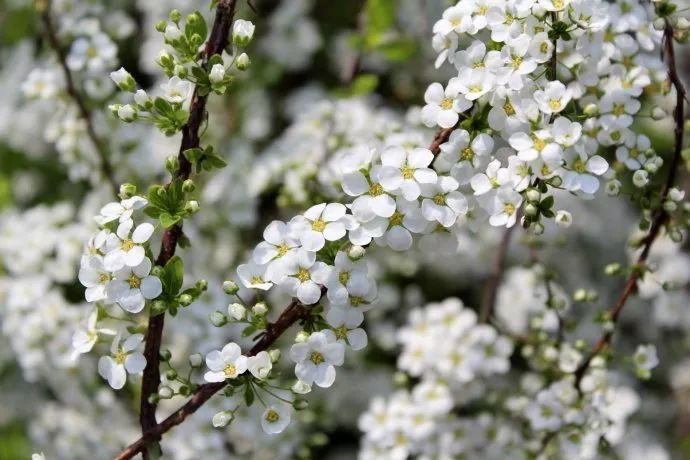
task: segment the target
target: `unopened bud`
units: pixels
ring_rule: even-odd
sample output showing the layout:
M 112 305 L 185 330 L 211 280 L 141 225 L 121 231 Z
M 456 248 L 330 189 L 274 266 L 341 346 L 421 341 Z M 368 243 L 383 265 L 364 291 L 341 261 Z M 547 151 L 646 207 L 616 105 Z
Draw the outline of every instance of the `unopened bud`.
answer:
M 355 246 L 350 247 L 348 251 L 348 256 L 351 260 L 355 261 L 360 259 L 365 255 L 366 251 L 362 246 L 355 245 Z
M 203 362 L 203 358 L 201 354 L 199 353 L 195 353 L 190 355 L 188 359 L 190 366 L 194 368 L 198 368 L 202 366 Z
M 233 303 L 228 306 L 228 315 L 237 321 L 243 320 L 246 315 L 246 308 L 242 305 L 238 303 Z
M 233 295 L 237 293 L 239 291 L 239 287 L 236 282 L 235 282 L 231 280 L 227 280 L 223 282 L 223 289 L 225 293 L 229 295 Z
M 257 302 L 252 308 L 252 313 L 257 316 L 262 316 L 266 314 L 268 310 L 268 309 L 267 305 L 263 302 Z
M 228 321 L 226 315 L 219 311 L 213 311 L 209 316 L 209 318 L 212 324 L 217 327 L 221 327 L 227 324 Z

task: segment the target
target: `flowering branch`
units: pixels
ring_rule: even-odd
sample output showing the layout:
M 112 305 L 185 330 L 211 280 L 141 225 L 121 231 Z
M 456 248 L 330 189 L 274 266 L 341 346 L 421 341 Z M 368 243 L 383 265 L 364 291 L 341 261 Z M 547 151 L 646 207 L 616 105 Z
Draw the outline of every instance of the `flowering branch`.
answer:
M 157 403 L 150 400 L 151 395 L 156 394 L 160 383 L 160 359 L 159 355 L 164 324 L 165 313 L 157 314 L 152 313 L 150 317 L 144 355 L 147 362 L 143 375 L 140 408 L 140 422 L 142 433 L 146 433 L 157 425 L 155 414 Z M 207 95 L 199 95 L 196 87 L 191 100 L 188 123 L 182 128 L 183 135 L 178 156 L 179 167 L 172 179 L 186 180 L 190 177 L 192 165 L 184 154 L 186 150 L 200 147 L 200 127 L 205 118 Z M 215 18 L 210 37 L 204 49 L 202 58 L 204 67 L 211 56 L 222 53 L 228 44 L 229 31 L 233 20 L 236 4 L 236 0 L 221 0 L 218 4 Z M 162 238 L 160 251 L 155 263 L 159 266 L 164 266 L 174 256 L 175 250 L 182 233 L 181 225 L 177 224 L 165 230 Z
M 66 82 L 66 91 L 77 107 L 81 116 L 86 126 L 86 132 L 94 147 L 99 157 L 104 178 L 106 179 L 115 195 L 119 194 L 119 186 L 115 178 L 112 166 L 109 161 L 105 145 L 96 133 L 92 119 L 92 115 L 80 93 L 76 86 L 72 73 L 67 64 L 67 57 L 60 43 L 54 26 L 51 18 L 50 9 L 51 4 L 50 0 L 38 0 L 36 3 L 36 9 L 40 13 L 41 19 L 44 25 L 45 35 L 51 47 L 55 53 Z
M 680 163 L 684 134 L 684 103 L 686 95 L 686 91 L 678 75 L 673 41 L 674 37 L 673 29 L 667 19 L 663 35 L 663 47 L 668 67 L 668 76 L 676 92 L 676 103 L 674 111 L 675 128 L 674 133 L 674 150 L 667 178 L 661 193 L 660 204 L 665 201 L 674 183 L 678 167 Z M 668 212 L 661 206 L 657 211 L 647 234 L 642 240 L 642 251 L 638 257 L 631 273 L 626 282 L 622 292 L 615 304 L 607 312 L 611 323 L 615 325 L 621 312 L 630 296 L 636 291 L 638 282 L 645 270 L 645 266 L 653 244 L 670 216 Z M 576 388 L 579 388 L 580 383 L 594 358 L 610 345 L 614 331 L 611 327 L 599 340 L 575 372 Z

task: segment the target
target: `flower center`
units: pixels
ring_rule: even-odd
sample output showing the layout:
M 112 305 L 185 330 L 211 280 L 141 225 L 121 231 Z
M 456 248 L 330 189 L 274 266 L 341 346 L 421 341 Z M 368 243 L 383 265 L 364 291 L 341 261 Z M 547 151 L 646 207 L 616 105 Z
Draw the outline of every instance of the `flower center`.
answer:
M 123 240 L 121 244 L 121 249 L 126 252 L 128 252 L 136 246 L 136 245 L 132 240 L 128 239 L 127 240 Z
M 509 25 L 511 25 L 514 21 L 514 16 L 511 15 L 513 14 L 507 13 L 505 15 L 504 24 Z
M 350 303 L 352 307 L 357 307 L 364 303 L 364 299 L 362 297 L 358 296 L 350 296 L 349 299 Z
M 114 356 L 114 359 L 117 364 L 124 364 L 125 361 L 127 357 L 127 355 L 123 350 L 119 350 Z
M 308 269 L 304 268 L 300 268 L 296 276 L 297 277 L 299 281 L 303 283 L 310 280 L 310 273 Z
M 278 413 L 274 410 L 273 409 L 269 409 L 266 414 L 265 416 L 265 420 L 270 423 L 274 423 L 278 421 L 280 417 Z
M 103 273 L 98 276 L 98 282 L 99 284 L 103 284 L 110 280 L 110 276 L 107 274 Z
M 409 179 L 413 179 L 415 170 L 411 167 L 409 165 L 405 165 L 401 170 L 404 179 L 409 180 Z
M 344 325 L 333 330 L 337 339 L 346 339 L 348 330 Z
M 511 116 L 515 114 L 515 109 L 507 98 L 503 106 L 503 109 L 506 114 L 506 115 Z
M 132 274 L 127 280 L 128 285 L 129 283 L 130 288 L 135 289 L 139 288 L 141 284 L 141 279 L 139 278 L 134 274 Z
M 339 282 L 343 285 L 345 285 L 349 280 L 350 276 L 350 272 L 349 272 L 344 271 L 339 273 L 338 278 Z
M 540 45 L 539 49 L 542 54 L 543 54 L 547 53 L 549 46 L 547 42 L 542 42 Z
M 389 218 L 389 222 L 391 226 L 398 226 L 402 224 L 403 219 L 403 215 L 397 211 L 393 213 L 393 215 Z
M 264 281 L 261 276 L 256 275 L 251 278 L 251 283 L 254 284 L 263 284 L 264 282 Z
M 474 152 L 469 146 L 461 151 L 460 160 L 463 161 L 472 161 L 474 157 Z
M 625 109 L 624 105 L 620 104 L 616 104 L 613 106 L 612 113 L 617 116 L 621 116 L 625 114 Z
M 87 57 L 91 59 L 97 57 L 98 55 L 98 51 L 95 47 L 91 46 L 87 49 L 86 53 Z
M 383 188 L 380 184 L 376 183 L 377 184 L 372 184 L 369 190 L 369 195 L 374 196 L 379 196 L 383 194 L 384 192 Z
M 449 110 L 452 109 L 453 105 L 453 99 L 449 98 L 445 98 L 441 101 L 440 106 L 441 108 L 445 110 Z
M 586 164 L 579 158 L 577 158 L 573 163 L 573 168 L 576 172 L 581 173 L 587 172 L 586 171 Z
M 472 93 L 480 93 L 482 90 L 482 86 L 478 85 L 472 85 L 469 87 L 469 91 Z
M 512 66 L 515 70 L 519 69 L 519 68 L 523 61 L 523 57 L 519 56 L 513 56 L 512 59 Z
M 564 0 L 553 0 L 552 2 L 555 8 L 558 9 L 562 9 L 564 6 Z
M 559 110 L 561 107 L 561 101 L 558 99 L 550 99 L 549 102 L 549 106 L 551 110 Z
M 446 203 L 445 196 L 441 193 L 437 193 L 433 198 L 434 203 L 438 205 L 445 205 Z
M 540 152 L 544 149 L 546 145 L 545 141 L 535 136 L 533 136 L 533 145 L 536 150 Z
M 290 249 L 290 247 L 285 243 L 281 243 L 277 248 L 278 257 L 281 257 L 288 253 L 288 252 Z
M 233 364 L 228 364 L 224 367 L 223 371 L 226 377 L 231 378 L 235 376 L 236 376 L 236 366 Z
M 326 222 L 320 219 L 316 219 L 312 224 L 312 229 L 315 231 L 319 232 L 323 232 L 326 226 Z
M 515 211 L 515 205 L 511 203 L 505 203 L 503 208 L 505 213 L 509 215 L 512 215 Z
M 324 356 L 319 352 L 317 351 L 313 351 L 310 356 L 310 360 L 316 365 L 318 365 L 324 362 L 325 360 Z

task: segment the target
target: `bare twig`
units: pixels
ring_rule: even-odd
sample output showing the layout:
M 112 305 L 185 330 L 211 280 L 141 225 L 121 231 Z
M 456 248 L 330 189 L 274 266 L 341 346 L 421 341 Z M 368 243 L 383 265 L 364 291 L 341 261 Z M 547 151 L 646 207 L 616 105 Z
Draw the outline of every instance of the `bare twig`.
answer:
M 143 435 L 152 431 L 157 425 L 155 414 L 157 403 L 148 399 L 153 395 L 157 393 L 160 382 L 160 360 L 159 356 L 165 317 L 164 313 L 157 315 L 150 315 L 144 354 L 147 362 L 143 375 L 140 405 L 140 423 Z M 183 135 L 178 156 L 180 166 L 172 180 L 186 180 L 191 175 L 192 165 L 183 153 L 189 149 L 199 147 L 200 143 L 200 128 L 205 119 L 207 96 L 200 96 L 195 89 L 190 103 L 188 123 L 181 129 Z M 210 36 L 205 46 L 202 58 L 205 65 L 209 58 L 216 54 L 222 54 L 228 43 L 230 29 L 234 16 L 236 0 L 221 0 L 217 6 L 215 19 Z M 164 266 L 174 255 L 178 241 L 182 235 L 182 229 L 180 225 L 175 225 L 165 230 L 163 235 L 159 254 L 156 260 L 157 265 Z M 152 435 L 150 443 L 159 439 L 156 435 Z M 144 453 L 145 459 L 148 454 Z
M 492 272 L 484 287 L 479 315 L 479 320 L 482 324 L 488 322 L 491 317 L 495 306 L 498 288 L 502 278 L 505 268 L 507 255 L 510 244 L 511 236 L 515 225 L 505 229 L 498 248 Z
M 67 64 L 67 57 L 64 50 L 61 45 L 51 17 L 50 0 L 38 0 L 36 3 L 36 9 L 40 14 L 44 27 L 45 35 L 56 56 L 65 78 L 66 88 L 67 94 L 74 103 L 79 111 L 79 115 L 83 120 L 85 124 L 87 134 L 92 143 L 99 158 L 102 174 L 109 184 L 115 196 L 119 194 L 119 186 L 115 178 L 113 170 L 108 158 L 108 153 L 104 142 L 100 139 L 95 130 L 92 115 L 75 83 L 73 75 Z
M 660 204 L 663 205 L 674 182 L 680 161 L 684 138 L 684 104 L 686 92 L 677 72 L 675 52 L 673 44 L 674 36 L 673 29 L 667 20 L 663 36 L 663 48 L 668 68 L 668 76 L 676 92 L 676 105 L 674 111 L 675 128 L 674 133 L 674 150 L 667 178 L 660 195 Z M 644 270 L 653 244 L 670 216 L 661 206 L 653 218 L 649 231 L 642 241 L 642 251 L 638 257 L 632 272 L 628 278 L 621 294 L 616 302 L 608 311 L 611 322 L 615 325 L 621 312 L 630 296 L 637 290 L 637 284 Z M 613 334 L 613 330 L 605 332 L 575 372 L 576 386 L 578 388 L 593 359 L 606 348 L 610 345 Z

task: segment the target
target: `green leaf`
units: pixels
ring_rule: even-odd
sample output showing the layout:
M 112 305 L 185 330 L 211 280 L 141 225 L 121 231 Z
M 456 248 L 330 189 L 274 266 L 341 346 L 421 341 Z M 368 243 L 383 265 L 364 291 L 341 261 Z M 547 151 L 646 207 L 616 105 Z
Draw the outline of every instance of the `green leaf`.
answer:
M 154 107 L 159 114 L 163 116 L 167 117 L 172 114 L 173 110 L 171 104 L 166 100 L 160 97 L 156 97 L 154 100 Z
M 208 33 L 208 29 L 203 15 L 197 11 L 187 16 L 184 33 L 186 37 L 189 41 L 192 41 L 192 37 L 196 34 L 202 38 L 201 42 L 205 41 Z
M 247 406 L 248 407 L 249 407 L 253 404 L 255 395 L 254 396 L 254 392 L 252 388 L 248 383 L 245 387 L 244 395 L 244 399 Z
M 209 154 L 211 155 L 206 155 L 203 160 L 204 164 L 209 164 L 212 168 L 216 168 L 220 169 L 226 167 L 227 163 L 223 158 L 218 155 L 214 154 Z
M 393 25 L 395 21 L 396 4 L 396 0 L 367 0 L 364 10 L 364 14 L 366 19 L 367 29 L 367 36 L 381 35 L 390 29 Z
M 371 74 L 364 74 L 356 77 L 357 78 L 353 81 L 351 91 L 354 96 L 366 95 L 374 91 L 378 85 L 379 81 L 378 76 Z
M 544 210 L 547 210 L 553 207 L 554 203 L 554 197 L 552 196 L 548 196 L 541 201 L 539 207 Z
M 401 38 L 387 43 L 380 44 L 377 48 L 389 61 L 398 62 L 406 61 L 413 57 L 417 52 L 418 48 L 416 42 L 406 39 Z
M 161 280 L 163 285 L 165 294 L 169 298 L 175 297 L 182 287 L 184 274 L 184 265 L 182 259 L 178 256 L 173 256 L 167 263 L 164 268 L 163 275 Z
M 241 333 L 243 337 L 247 337 L 255 333 L 257 330 L 256 326 L 252 325 L 250 325 L 243 329 L 242 333 Z
M 166 212 L 162 212 L 159 217 L 159 220 L 161 224 L 164 228 L 168 228 L 173 226 L 178 223 L 181 219 L 180 215 L 175 215 L 173 216 Z
M 191 148 L 193 149 L 188 149 L 183 152 L 185 156 L 190 162 L 191 163 L 195 163 L 199 161 L 202 157 L 204 152 L 199 148 Z
M 159 219 L 160 215 L 165 211 L 160 208 L 156 206 L 150 204 L 144 209 L 144 213 L 148 216 L 154 219 Z

